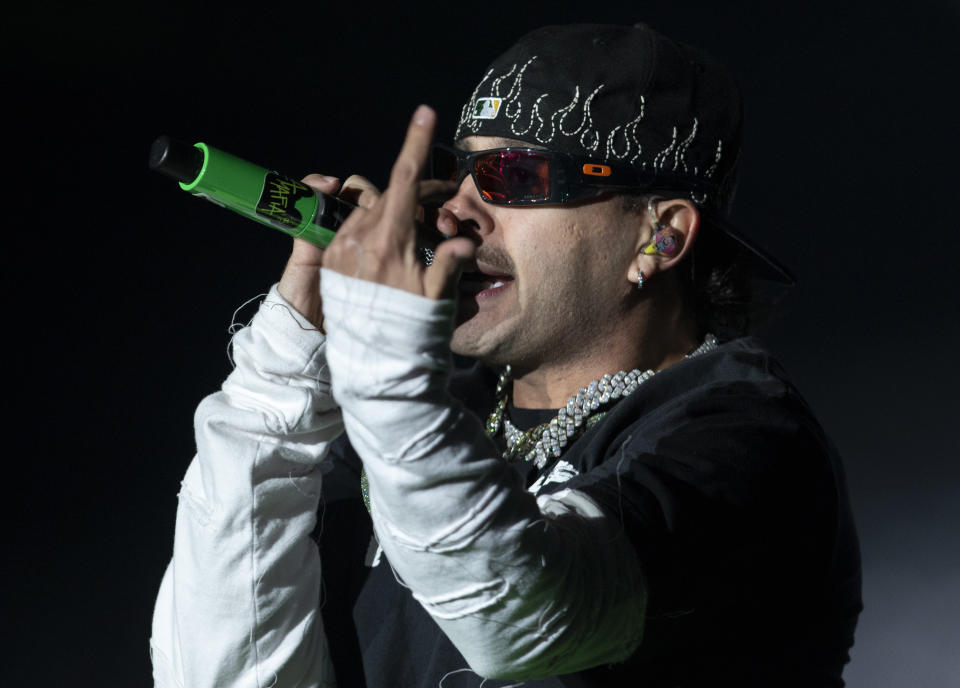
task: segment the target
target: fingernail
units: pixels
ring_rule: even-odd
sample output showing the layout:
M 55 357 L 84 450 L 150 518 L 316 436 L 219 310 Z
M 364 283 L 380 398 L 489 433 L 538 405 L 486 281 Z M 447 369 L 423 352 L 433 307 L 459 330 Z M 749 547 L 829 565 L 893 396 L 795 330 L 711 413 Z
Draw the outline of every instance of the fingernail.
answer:
M 323 182 L 329 183 L 338 182 L 339 180 L 337 177 L 325 175 L 321 175 L 321 178 Z
M 447 216 L 442 214 L 438 216 L 436 223 L 437 229 L 443 234 L 448 237 L 456 233 L 456 227 L 453 221 Z
M 422 125 L 426 124 L 430 116 L 431 110 L 428 105 L 420 105 L 414 113 L 413 122 L 418 125 Z

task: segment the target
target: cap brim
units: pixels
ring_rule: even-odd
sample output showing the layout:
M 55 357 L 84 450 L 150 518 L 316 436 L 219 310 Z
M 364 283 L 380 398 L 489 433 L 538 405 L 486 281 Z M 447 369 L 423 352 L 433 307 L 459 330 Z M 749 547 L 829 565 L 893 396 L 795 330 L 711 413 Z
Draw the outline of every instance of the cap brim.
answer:
M 727 219 L 715 213 L 705 212 L 704 215 L 709 224 L 721 232 L 734 246 L 744 259 L 751 276 L 789 286 L 795 286 L 798 280 L 790 270 L 768 252 L 746 237 Z

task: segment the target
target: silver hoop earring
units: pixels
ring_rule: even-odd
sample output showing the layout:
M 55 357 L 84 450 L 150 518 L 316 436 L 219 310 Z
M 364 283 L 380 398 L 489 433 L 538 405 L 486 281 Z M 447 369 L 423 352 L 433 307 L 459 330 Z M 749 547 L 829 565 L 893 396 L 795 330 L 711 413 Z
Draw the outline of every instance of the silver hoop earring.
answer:
M 642 272 L 643 271 L 638 269 L 638 277 L 637 288 L 638 290 L 642 290 L 644 285 L 644 277 Z

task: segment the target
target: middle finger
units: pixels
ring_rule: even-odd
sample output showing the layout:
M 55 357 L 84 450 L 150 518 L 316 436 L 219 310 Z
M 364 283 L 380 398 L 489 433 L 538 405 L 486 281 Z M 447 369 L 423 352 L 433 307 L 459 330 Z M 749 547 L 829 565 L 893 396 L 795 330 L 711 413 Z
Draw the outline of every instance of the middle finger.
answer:
M 390 219 L 391 229 L 397 232 L 409 231 L 412 226 L 409 220 L 414 217 L 420 200 L 420 176 L 426 161 L 433 134 L 436 118 L 434 110 L 422 104 L 415 112 L 408 128 L 404 143 L 392 170 L 389 185 L 384 198 L 386 217 Z

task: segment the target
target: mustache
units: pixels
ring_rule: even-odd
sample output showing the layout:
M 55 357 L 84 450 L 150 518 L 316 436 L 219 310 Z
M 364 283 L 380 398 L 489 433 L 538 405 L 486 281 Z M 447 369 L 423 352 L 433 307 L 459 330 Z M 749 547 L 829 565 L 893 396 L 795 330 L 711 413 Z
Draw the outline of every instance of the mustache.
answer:
M 504 274 L 513 275 L 515 271 L 513 262 L 508 253 L 499 247 L 481 245 L 477 247 L 474 258 L 476 263 L 482 263 L 486 266 Z

